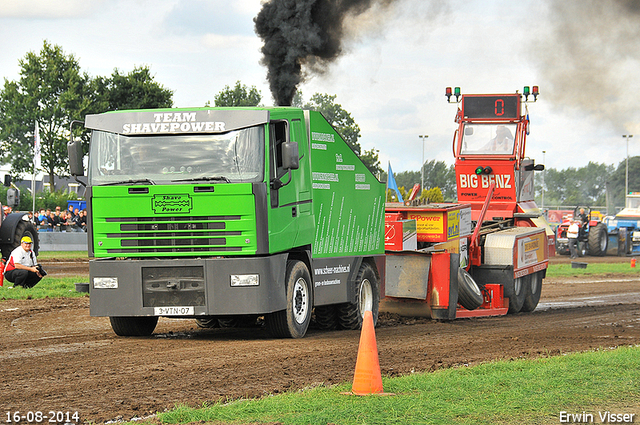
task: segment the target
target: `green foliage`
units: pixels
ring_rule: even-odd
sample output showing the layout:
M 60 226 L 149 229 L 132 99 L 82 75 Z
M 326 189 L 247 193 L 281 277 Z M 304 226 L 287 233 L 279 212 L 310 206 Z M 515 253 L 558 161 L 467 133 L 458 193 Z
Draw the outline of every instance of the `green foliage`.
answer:
M 66 152 L 70 120 L 81 119 L 91 106 L 89 92 L 89 77 L 81 72 L 77 61 L 73 55 L 65 55 L 60 46 L 52 46 L 46 40 L 40 53 L 29 52 L 20 62 L 20 79 L 16 82 L 5 81 L 4 88 L 0 95 L 0 138 L 5 156 L 11 163 L 14 176 L 33 173 L 33 151 L 35 122 L 38 121 L 41 141 L 42 159 L 42 166 L 50 177 L 50 181 L 55 183 L 55 175 L 66 174 L 68 163 Z
M 133 68 L 135 69 L 127 74 L 123 74 L 116 68 L 110 77 L 97 77 L 92 83 L 97 98 L 93 113 L 100 113 L 108 111 L 132 109 L 169 108 L 173 105 L 173 91 L 165 88 L 154 79 L 148 66 Z
M 640 347 L 622 347 L 614 350 L 604 350 L 531 360 L 504 360 L 471 367 L 452 368 L 429 373 L 415 373 L 399 378 L 383 378 L 384 390 L 395 395 L 361 397 L 343 394 L 352 388 L 347 384 L 332 387 L 320 386 L 313 389 L 270 396 L 255 400 L 241 400 L 215 404 L 196 409 L 183 406 L 158 415 L 159 423 L 220 423 L 349 424 L 527 424 L 558 423 L 560 412 L 592 412 L 597 419 L 599 410 L 611 410 L 623 406 L 637 406 L 640 401 L 637 385 L 640 375 Z
M 358 142 L 360 135 L 360 128 L 355 122 L 350 113 L 343 109 L 342 105 L 335 102 L 337 95 L 332 95 L 316 93 L 311 97 L 310 101 L 304 105 L 304 109 L 319 111 L 341 136 L 354 152 L 360 157 L 361 152 L 361 148 Z
M 293 105 L 307 109 L 321 112 L 322 114 L 340 135 L 349 146 L 360 158 L 365 165 L 374 175 L 379 176 L 383 171 L 380 165 L 378 151 L 373 148 L 362 153 L 360 144 L 357 142 L 360 137 L 360 128 L 355 122 L 351 114 L 344 109 L 341 105 L 335 102 L 337 95 L 332 95 L 316 93 L 311 97 L 310 101 L 302 106 L 302 93 L 296 93 L 293 100 Z
M 379 156 L 379 151 L 373 148 L 370 150 L 365 150 L 360 156 L 360 158 L 364 164 L 375 176 L 379 178 L 383 171 L 380 165 Z
M 421 193 L 420 199 L 423 199 L 430 203 L 439 203 L 444 202 L 444 198 L 442 192 L 439 187 L 434 187 L 432 188 L 427 190 L 423 190 L 422 195 Z
M 626 160 L 622 160 L 617 166 L 590 162 L 586 166 L 578 168 L 570 167 L 566 169 L 558 170 L 549 167 L 543 172 L 535 173 L 536 199 L 538 203 L 542 203 L 542 192 L 544 188 L 544 205 L 564 205 L 568 206 L 583 205 L 606 205 L 608 191 L 609 195 L 609 206 L 613 213 L 614 207 L 623 207 L 625 202 L 624 192 L 625 188 Z M 640 157 L 629 157 L 629 191 L 633 192 L 640 191 Z
M 215 107 L 249 107 L 258 106 L 261 100 L 261 92 L 254 86 L 249 87 L 243 84 L 238 80 L 233 88 L 228 85 L 226 85 L 224 89 L 215 96 Z
M 35 123 L 38 122 L 41 142 L 42 166 L 55 188 L 55 176 L 68 175 L 68 163 L 67 146 L 70 123 L 74 120 L 83 120 L 86 114 L 131 108 L 171 107 L 172 103 L 172 92 L 153 81 L 148 67 L 140 67 L 125 75 L 116 69 L 110 78 L 99 77 L 92 79 L 85 73 L 81 72 L 79 64 L 74 56 L 65 54 L 61 47 L 44 41 L 42 50 L 38 53 L 30 52 L 20 62 L 20 78 L 17 82 L 5 80 L 0 96 L 0 137 L 3 159 L 11 163 L 13 177 L 22 177 L 33 173 Z M 88 144 L 88 132 L 84 132 L 85 152 Z M 74 133 L 81 127 L 75 126 Z

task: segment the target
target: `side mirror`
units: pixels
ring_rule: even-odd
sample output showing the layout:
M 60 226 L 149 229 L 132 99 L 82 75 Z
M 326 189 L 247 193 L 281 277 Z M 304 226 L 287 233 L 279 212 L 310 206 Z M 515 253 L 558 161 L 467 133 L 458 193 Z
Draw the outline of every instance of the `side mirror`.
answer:
M 298 143 L 296 142 L 283 142 L 282 145 L 282 154 L 283 168 L 290 170 L 299 168 Z
M 9 188 L 7 191 L 7 205 L 13 209 L 17 209 L 19 207 L 20 201 L 20 193 L 19 189 L 13 188 Z
M 73 176 L 84 176 L 83 157 L 82 144 L 81 140 L 74 140 L 67 143 L 69 162 L 70 174 Z
M 12 182 L 12 180 L 11 175 L 8 174 L 4 176 L 4 183 L 3 183 L 5 187 L 10 187 Z

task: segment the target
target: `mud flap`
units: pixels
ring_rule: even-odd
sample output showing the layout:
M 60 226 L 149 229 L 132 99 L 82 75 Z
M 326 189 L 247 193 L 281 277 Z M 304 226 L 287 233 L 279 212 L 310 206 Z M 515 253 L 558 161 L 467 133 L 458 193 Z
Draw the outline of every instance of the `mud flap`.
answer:
M 431 299 L 431 314 L 433 319 L 440 320 L 452 320 L 456 318 L 457 303 L 458 297 L 458 271 L 460 263 L 460 255 L 456 253 L 448 253 L 433 253 L 432 257 L 431 280 L 432 284 Z

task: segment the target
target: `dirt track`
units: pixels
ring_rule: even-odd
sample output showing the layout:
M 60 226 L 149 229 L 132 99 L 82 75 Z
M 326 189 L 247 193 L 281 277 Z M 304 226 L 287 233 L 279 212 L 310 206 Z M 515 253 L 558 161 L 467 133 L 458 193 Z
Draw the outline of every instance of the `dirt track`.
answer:
M 261 329 L 198 329 L 192 320 L 161 319 L 154 335 L 149 338 L 116 338 L 106 318 L 91 318 L 88 313 L 89 298 L 10 301 L 0 301 L 0 362 L 2 371 L 0 383 L 0 415 L 10 411 L 78 411 L 81 421 L 100 422 L 144 416 L 184 403 L 194 405 L 223 398 L 253 397 L 322 384 L 329 385 L 352 380 L 359 339 L 359 331 L 318 332 L 312 329 L 303 340 L 273 340 Z M 531 358 L 592 349 L 640 343 L 640 279 L 611 275 L 592 283 L 573 278 L 544 281 L 540 308 L 533 313 L 494 318 L 463 319 L 447 323 L 382 315 L 376 331 L 382 374 L 391 376 L 468 364 L 472 365 L 496 359 Z M 87 273 L 88 263 L 70 265 L 50 264 L 46 268 L 56 274 Z M 608 305 L 592 305 L 594 295 L 609 299 Z M 560 303 L 581 298 L 580 306 L 568 307 Z M 559 257 L 554 262 L 568 261 L 567 257 Z M 630 261 L 608 257 L 607 261 Z M 603 261 L 587 258 L 585 262 Z

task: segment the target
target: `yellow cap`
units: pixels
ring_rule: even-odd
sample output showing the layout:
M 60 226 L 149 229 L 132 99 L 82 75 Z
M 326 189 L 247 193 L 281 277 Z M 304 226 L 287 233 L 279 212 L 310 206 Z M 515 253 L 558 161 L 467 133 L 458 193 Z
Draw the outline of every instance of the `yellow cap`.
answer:
M 33 243 L 32 239 L 28 236 L 24 236 L 23 238 L 22 236 L 21 243 Z

